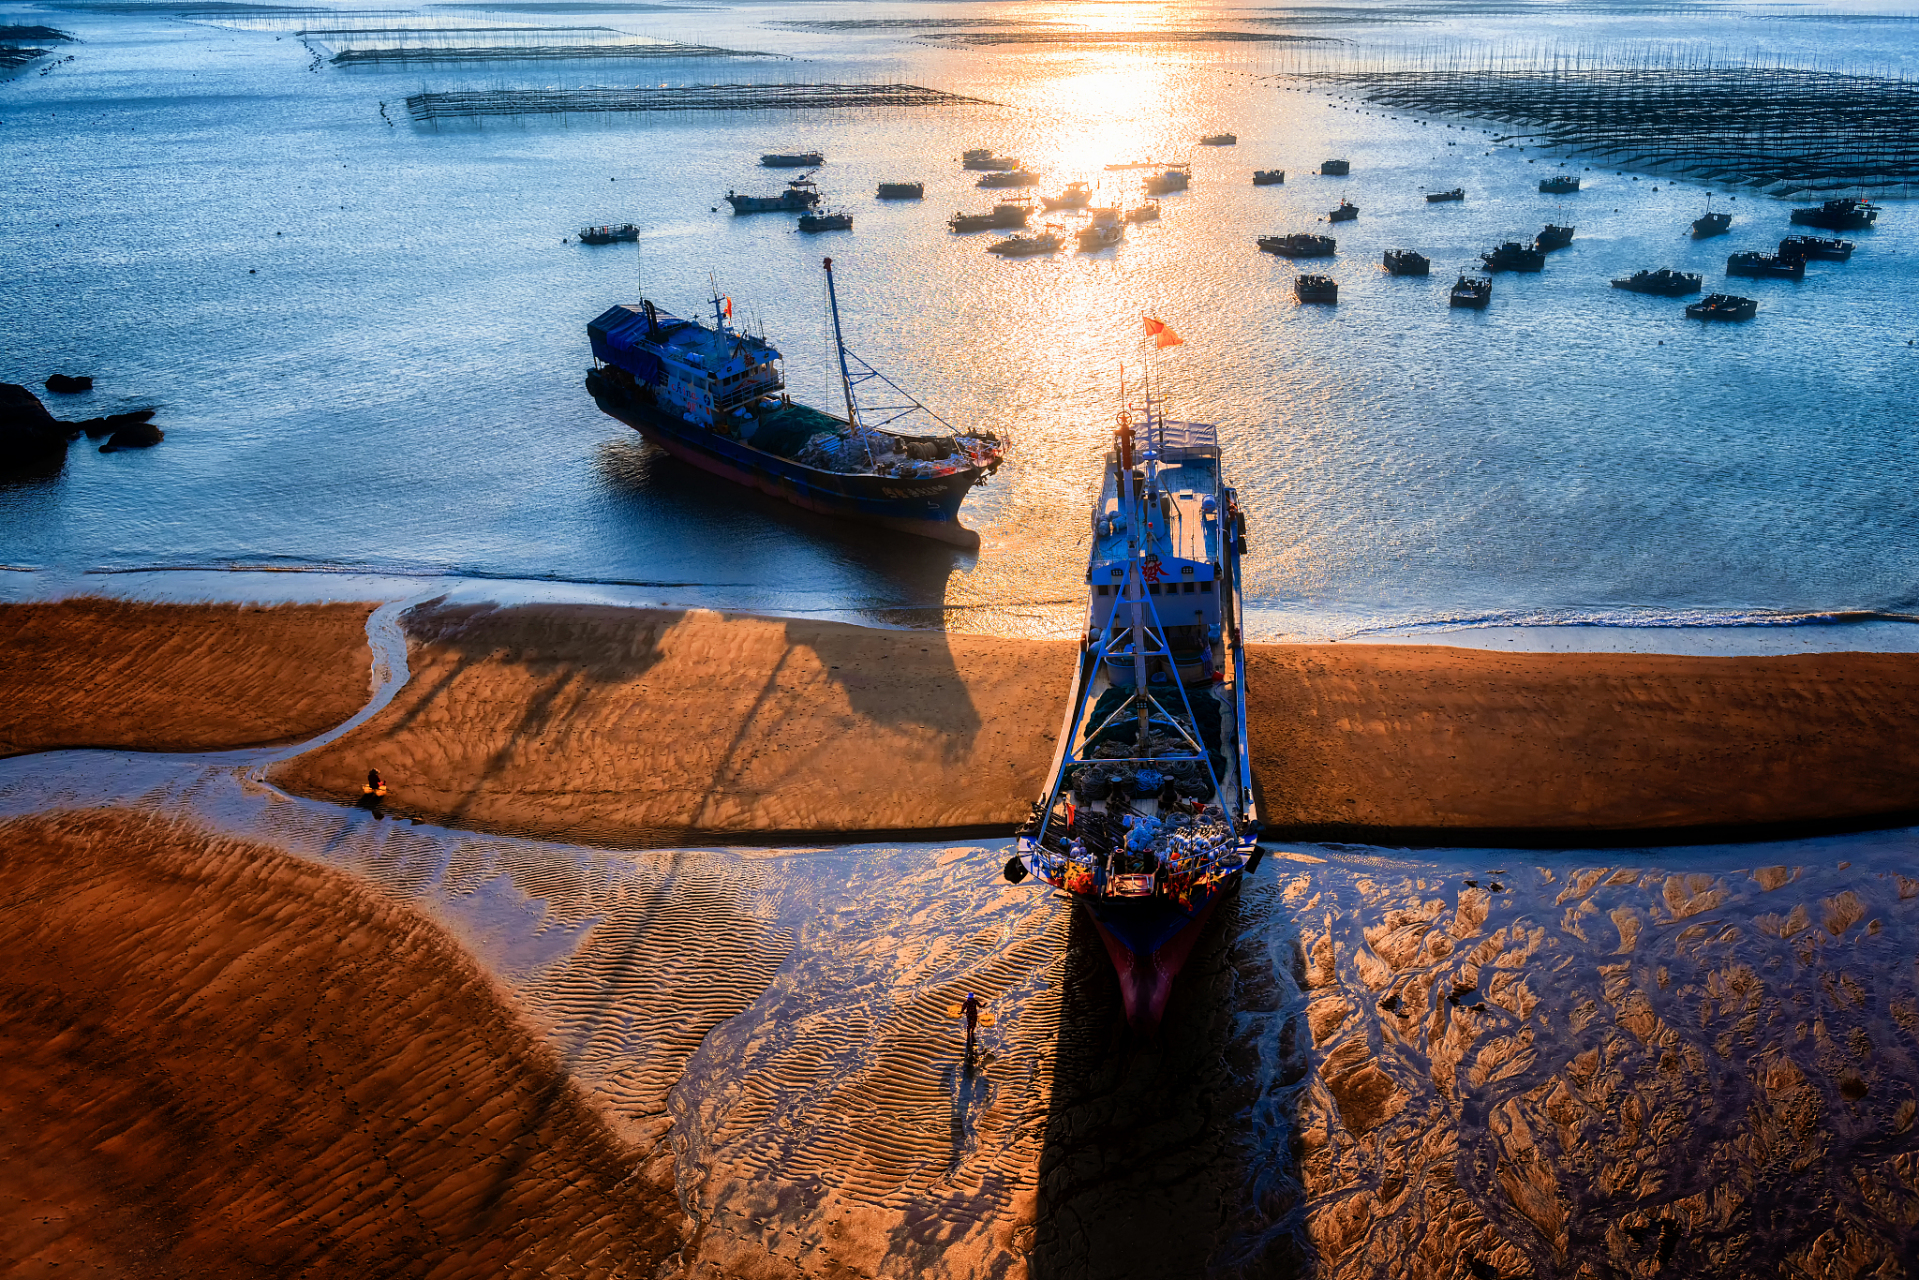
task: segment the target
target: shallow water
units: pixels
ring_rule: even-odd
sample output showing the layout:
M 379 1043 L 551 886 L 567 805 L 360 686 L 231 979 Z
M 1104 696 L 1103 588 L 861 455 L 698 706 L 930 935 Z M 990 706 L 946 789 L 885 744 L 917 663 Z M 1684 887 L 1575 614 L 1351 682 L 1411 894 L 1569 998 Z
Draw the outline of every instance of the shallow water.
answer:
M 1682 183 L 1596 172 L 1575 197 L 1536 193 L 1545 158 L 1489 147 L 1484 132 L 1393 118 L 1263 78 L 1291 57 L 1264 45 L 1079 50 L 1037 46 L 941 47 L 889 28 L 842 34 L 775 27 L 787 7 L 733 6 L 697 13 L 548 18 L 795 55 L 795 63 L 649 63 L 658 81 L 907 79 L 1005 104 L 951 109 L 489 121 L 483 126 L 386 124 L 420 88 L 597 83 L 627 75 L 570 63 L 312 71 L 291 19 L 248 30 L 141 16 L 56 15 L 84 39 L 72 63 L 0 84 L 7 152 L 0 229 L 11 265 L 4 378 L 36 384 L 55 367 L 95 373 L 100 390 L 55 404 L 70 417 L 153 402 L 169 439 L 155 452 L 103 456 L 77 445 L 59 479 L 0 490 L 0 561 L 52 571 L 150 566 L 299 567 L 648 583 L 670 600 L 1026 634 L 1071 629 L 1087 498 L 1114 411 L 1120 366 L 1141 367 L 1140 313 L 1160 315 L 1188 340 L 1157 366 L 1178 411 L 1218 421 L 1252 518 L 1247 601 L 1262 634 L 1319 638 L 1461 621 L 1691 625 L 1832 610 L 1913 611 L 1915 466 L 1909 447 L 1919 232 L 1897 201 L 1849 264 L 1815 264 L 1805 282 L 1746 282 L 1764 309 L 1750 326 L 1689 326 L 1670 303 L 1610 291 L 1607 277 L 1661 263 L 1706 271 L 1785 232 L 1780 203 L 1742 193 L 1732 236 L 1696 245 L 1682 234 L 1705 194 Z M 711 279 L 784 348 L 796 394 L 831 405 L 818 258 L 839 259 L 850 343 L 950 418 L 1014 431 L 1014 462 L 968 502 L 979 554 L 861 532 L 761 500 L 663 459 L 583 395 L 584 321 L 638 287 L 683 312 L 699 309 Z M 1194 187 L 1116 250 L 1006 263 L 942 224 L 953 208 L 984 203 L 953 158 L 973 144 L 1021 153 L 1058 183 L 1146 153 L 1194 160 Z M 1793 23 L 1719 13 L 1516 15 L 1310 29 L 1357 42 L 1664 40 L 1886 65 L 1907 56 L 1897 25 Z M 1234 27 L 1243 11 L 959 4 L 816 4 L 803 17 L 1070 22 L 1098 30 Z M 828 197 L 857 213 L 855 233 L 804 238 L 786 217 L 712 213 L 724 190 L 778 184 L 753 158 L 774 147 L 823 149 Z M 1345 195 L 1365 211 L 1339 230 L 1339 308 L 1297 307 L 1287 264 L 1253 249 L 1255 235 L 1307 226 Z M 1501 276 L 1488 313 L 1450 312 L 1444 286 L 1480 250 L 1563 216 L 1579 233 L 1540 277 Z M 580 224 L 631 217 L 647 227 L 638 249 L 562 243 Z M 1430 281 L 1385 278 L 1378 254 L 1402 244 L 1434 257 Z M 924 202 L 875 203 L 875 182 L 925 180 Z M 1418 193 L 1458 183 L 1468 202 L 1428 207 Z M 1252 189 L 1254 165 L 1285 166 L 1285 186 Z M 1354 161 L 1347 180 L 1309 172 L 1334 152 Z M 1193 137 L 1234 128 L 1237 148 L 1194 148 Z

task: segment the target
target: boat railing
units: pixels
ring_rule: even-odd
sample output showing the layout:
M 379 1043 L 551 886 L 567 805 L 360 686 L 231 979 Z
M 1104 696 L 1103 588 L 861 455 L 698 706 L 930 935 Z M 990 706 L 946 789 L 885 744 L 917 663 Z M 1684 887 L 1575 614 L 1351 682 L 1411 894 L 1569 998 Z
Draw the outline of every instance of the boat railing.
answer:
M 716 410 L 730 410 L 763 398 L 768 395 L 777 393 L 785 389 L 784 379 L 776 378 L 770 382 L 743 384 L 730 391 L 716 397 L 714 402 Z

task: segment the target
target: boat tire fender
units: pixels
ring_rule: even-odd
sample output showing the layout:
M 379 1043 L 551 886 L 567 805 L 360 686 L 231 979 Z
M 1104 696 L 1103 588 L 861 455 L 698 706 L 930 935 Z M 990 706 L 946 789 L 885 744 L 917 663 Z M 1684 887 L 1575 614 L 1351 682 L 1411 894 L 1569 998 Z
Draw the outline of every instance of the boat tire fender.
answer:
M 1016 885 L 1022 882 L 1029 873 L 1023 861 L 1017 855 L 1008 859 L 1003 869 L 1003 876 L 1007 883 Z

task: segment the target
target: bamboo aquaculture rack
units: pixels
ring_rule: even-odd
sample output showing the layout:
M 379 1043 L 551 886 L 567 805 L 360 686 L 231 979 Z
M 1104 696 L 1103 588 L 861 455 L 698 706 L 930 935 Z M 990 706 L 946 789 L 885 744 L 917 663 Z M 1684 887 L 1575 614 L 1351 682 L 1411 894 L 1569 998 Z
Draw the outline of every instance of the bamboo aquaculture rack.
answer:
M 889 83 L 871 84 L 788 83 L 784 84 L 730 84 L 620 88 L 523 89 L 429 92 L 410 96 L 405 103 L 412 118 L 420 122 L 483 116 L 511 116 L 541 114 L 750 110 L 799 110 L 888 106 L 997 105 L 912 84 Z

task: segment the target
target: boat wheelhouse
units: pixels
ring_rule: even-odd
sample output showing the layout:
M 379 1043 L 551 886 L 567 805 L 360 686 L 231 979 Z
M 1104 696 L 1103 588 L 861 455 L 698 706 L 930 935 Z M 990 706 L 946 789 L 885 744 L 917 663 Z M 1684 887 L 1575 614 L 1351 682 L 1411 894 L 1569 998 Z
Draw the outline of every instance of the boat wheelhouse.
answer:
M 647 299 L 613 306 L 586 325 L 595 363 L 584 381 L 599 407 L 669 453 L 702 469 L 816 512 L 860 520 L 965 546 L 977 546 L 979 537 L 957 521 L 962 500 L 1001 464 L 1004 444 L 993 431 L 956 428 L 847 350 L 842 339 L 830 258 L 825 260 L 827 294 L 846 416 L 842 417 L 793 401 L 786 393 L 781 353 L 763 338 L 731 327 L 731 301 L 714 297 L 712 326 L 669 314 Z M 861 408 L 859 387 L 884 386 L 884 402 Z M 933 425 L 927 435 L 904 428 L 917 414 Z
M 1216 906 L 1260 860 L 1248 745 L 1239 563 L 1246 547 L 1235 490 L 1223 480 L 1215 426 L 1166 420 L 1150 405 L 1137 443 L 1131 418 L 1123 413 L 1093 515 L 1084 637 L 1048 782 L 1004 870 L 1015 885 L 1030 875 L 1066 893 L 1088 911 L 1117 973 L 1128 1023 L 1141 1034 L 1158 1027 L 1177 975 Z

